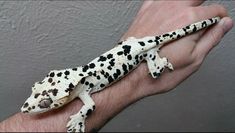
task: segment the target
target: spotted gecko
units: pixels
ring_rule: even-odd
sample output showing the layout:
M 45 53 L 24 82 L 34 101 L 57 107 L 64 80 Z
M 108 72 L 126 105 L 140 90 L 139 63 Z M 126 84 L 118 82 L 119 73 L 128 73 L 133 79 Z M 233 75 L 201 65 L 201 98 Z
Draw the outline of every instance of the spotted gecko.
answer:
M 58 108 L 68 103 L 74 99 L 78 97 L 84 104 L 78 113 L 70 116 L 70 120 L 67 124 L 68 132 L 85 132 L 85 120 L 95 109 L 95 104 L 93 100 L 90 95 L 93 93 L 103 90 L 106 87 L 117 81 L 126 75 L 131 71 L 135 69 L 144 59 L 147 63 L 150 75 L 154 78 L 158 78 L 164 70 L 166 68 L 173 71 L 173 66 L 165 56 L 161 58 L 158 54 L 158 52 L 163 45 L 169 42 L 195 32 L 202 29 L 214 24 L 220 20 L 219 16 L 205 20 L 201 21 L 167 33 L 162 35 L 156 36 L 149 36 L 139 39 L 131 37 L 123 41 L 119 42 L 117 46 L 91 61 L 91 62 L 85 65 L 73 68 L 66 69 L 60 70 L 53 70 L 49 72 L 45 78 L 41 81 L 35 83 L 32 87 L 32 93 L 28 99 L 27 99 L 20 110 L 24 113 L 40 113 L 54 109 Z

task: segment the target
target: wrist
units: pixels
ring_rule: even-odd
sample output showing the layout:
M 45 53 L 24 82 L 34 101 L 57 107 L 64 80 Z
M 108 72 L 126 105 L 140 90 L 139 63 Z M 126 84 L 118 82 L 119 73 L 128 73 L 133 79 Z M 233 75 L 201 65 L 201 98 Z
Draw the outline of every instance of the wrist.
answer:
M 135 85 L 129 78 L 131 77 L 126 76 L 121 80 L 114 84 L 99 92 L 92 94 L 92 98 L 93 98 L 96 105 L 96 108 L 94 112 L 87 119 L 86 127 L 86 131 L 95 131 L 100 129 L 103 125 L 129 105 L 133 103 L 139 99 L 135 92 Z

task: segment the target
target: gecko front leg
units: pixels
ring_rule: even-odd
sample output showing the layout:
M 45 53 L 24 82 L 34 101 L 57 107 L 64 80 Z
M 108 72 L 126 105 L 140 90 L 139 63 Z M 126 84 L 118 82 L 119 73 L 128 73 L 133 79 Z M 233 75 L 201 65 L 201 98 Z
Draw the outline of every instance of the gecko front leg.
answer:
M 145 60 L 147 61 L 147 65 L 150 73 L 153 78 L 158 78 L 164 70 L 166 67 L 170 69 L 171 70 L 173 70 L 173 66 L 168 60 L 166 57 L 163 57 L 161 58 L 158 53 L 159 50 L 156 48 L 154 48 L 150 50 L 146 53 Z
M 83 92 L 79 94 L 79 97 L 84 104 L 78 113 L 74 115 L 70 116 L 70 120 L 67 124 L 67 132 L 85 132 L 85 118 L 91 114 L 95 109 L 95 104 L 93 100 L 90 96 L 88 92 Z

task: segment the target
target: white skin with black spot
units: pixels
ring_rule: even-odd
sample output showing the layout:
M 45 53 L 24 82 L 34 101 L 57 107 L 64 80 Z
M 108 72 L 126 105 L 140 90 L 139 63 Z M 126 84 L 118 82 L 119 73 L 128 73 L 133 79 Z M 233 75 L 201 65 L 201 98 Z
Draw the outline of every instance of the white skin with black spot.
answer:
M 90 96 L 92 93 L 103 90 L 106 87 L 117 81 L 124 76 L 137 67 L 143 60 L 147 61 L 147 65 L 150 73 L 153 78 L 158 78 L 163 71 L 166 67 L 171 70 L 173 70 L 173 67 L 166 57 L 161 58 L 158 54 L 158 52 L 163 45 L 169 42 L 212 25 L 221 19 L 218 17 L 205 20 L 186 26 L 183 28 L 158 36 L 151 36 L 138 39 L 131 37 L 117 44 L 117 46 L 96 58 L 86 65 L 80 67 L 61 70 L 56 70 L 50 71 L 48 75 L 40 82 L 36 82 L 32 88 L 32 92 L 31 96 L 27 99 L 21 109 L 22 112 L 27 113 L 39 113 L 51 110 L 52 109 L 58 108 L 68 103 L 74 99 L 79 97 L 84 104 L 78 113 L 74 115 L 70 116 L 70 120 L 67 125 L 68 129 L 68 132 L 85 132 L 85 125 L 84 123 L 87 116 L 95 110 L 95 104 L 93 100 Z

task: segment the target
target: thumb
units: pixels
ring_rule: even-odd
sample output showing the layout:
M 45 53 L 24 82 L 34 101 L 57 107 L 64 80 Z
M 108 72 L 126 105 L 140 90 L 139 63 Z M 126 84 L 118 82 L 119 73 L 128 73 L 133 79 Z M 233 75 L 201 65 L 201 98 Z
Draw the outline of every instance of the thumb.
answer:
M 202 35 L 200 40 L 199 40 L 197 45 L 195 49 L 196 54 L 198 55 L 202 55 L 203 57 L 207 55 L 213 47 L 217 45 L 225 34 L 230 30 L 231 30 L 233 26 L 233 22 L 231 18 L 227 17 L 224 17 L 219 23 L 212 27 L 206 30 L 206 32 Z

